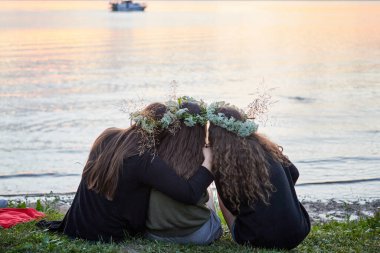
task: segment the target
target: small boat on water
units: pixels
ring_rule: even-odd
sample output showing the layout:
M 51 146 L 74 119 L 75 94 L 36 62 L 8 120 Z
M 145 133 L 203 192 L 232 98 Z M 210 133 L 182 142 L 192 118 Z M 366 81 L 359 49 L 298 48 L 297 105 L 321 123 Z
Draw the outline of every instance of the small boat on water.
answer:
M 128 1 L 119 1 L 113 2 L 115 1 L 110 2 L 111 10 L 114 11 L 144 11 L 147 6 L 143 3 L 135 3 L 130 0 L 126 0 Z

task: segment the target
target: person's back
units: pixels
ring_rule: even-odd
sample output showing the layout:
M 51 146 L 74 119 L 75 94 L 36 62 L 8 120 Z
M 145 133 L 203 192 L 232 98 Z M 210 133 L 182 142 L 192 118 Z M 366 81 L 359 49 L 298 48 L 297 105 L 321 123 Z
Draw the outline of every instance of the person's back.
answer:
M 143 168 L 151 166 L 150 161 L 151 157 L 136 155 L 125 160 L 122 173 L 120 173 L 119 183 L 113 199 L 109 200 L 101 194 L 89 189 L 86 180 L 82 179 L 72 204 L 63 222 L 63 232 L 70 237 L 77 237 L 93 241 L 120 241 L 124 239 L 126 234 L 133 236 L 144 233 L 144 227 L 149 198 L 150 186 L 142 183 L 138 180 L 139 174 Z
M 188 205 L 178 202 L 156 190 L 152 189 L 150 197 L 148 215 L 146 224 L 148 233 L 147 238 L 178 243 L 208 244 L 220 237 L 222 232 L 219 218 L 206 204 L 209 200 L 209 193 L 206 191 L 200 201 L 195 205 Z M 181 127 L 175 135 L 168 136 L 163 139 L 158 150 L 158 155 L 174 169 L 178 175 L 186 179 L 194 173 L 192 166 L 203 159 L 202 154 L 202 148 L 205 144 L 206 130 L 204 125 L 199 122 L 191 126 L 185 125 L 186 117 L 181 122 Z M 182 108 L 187 108 L 188 117 L 199 115 L 201 113 L 200 106 L 195 103 L 186 103 L 181 104 Z
M 299 175 L 298 170 L 282 153 L 282 148 L 265 137 L 256 133 L 257 125 L 252 121 L 248 121 L 246 115 L 234 107 L 221 103 L 209 107 L 208 113 L 210 122 L 209 139 L 213 149 L 213 171 L 219 196 L 219 205 L 231 232 L 233 238 L 237 243 L 266 248 L 283 248 L 290 249 L 296 247 L 301 241 L 305 239 L 310 230 L 310 223 L 308 214 L 298 200 L 294 187 Z
M 112 200 L 107 199 L 106 196 L 90 189 L 87 182 L 88 176 L 84 174 L 81 181 L 72 204 L 65 217 L 62 223 L 62 229 L 65 234 L 73 238 L 78 237 L 93 241 L 101 240 L 102 241 L 120 241 L 123 237 L 123 232 L 127 227 L 122 225 L 121 217 L 120 213 L 126 210 L 121 209 L 120 212 L 112 212 L 119 204 L 117 191 Z M 119 135 L 122 135 L 123 130 L 114 128 L 110 128 L 105 130 L 97 139 L 91 152 L 90 152 L 88 164 L 96 160 L 99 154 L 104 152 L 102 151 L 110 145 L 115 145 L 111 142 Z M 91 227 L 87 225 L 91 223 Z M 123 181 L 119 179 L 118 181 Z
M 80 238 L 93 241 L 121 241 L 128 235 L 144 234 L 145 228 L 145 222 L 149 201 L 150 188 L 156 188 L 174 199 L 189 204 L 196 204 L 209 184 L 213 181 L 213 177 L 209 171 L 211 157 L 206 148 L 204 154 L 205 160 L 193 170 L 197 171 L 187 180 L 180 177 L 157 156 L 153 156 L 149 148 L 155 147 L 151 145 L 161 140 L 158 136 L 164 136 L 167 127 L 161 126 L 161 120 L 167 113 L 166 105 L 158 103 L 153 103 L 140 112 L 136 112 L 136 123 L 127 129 L 110 128 L 105 130 L 94 142 L 82 174 L 82 178 L 71 207 L 66 214 L 64 220 L 59 222 L 43 222 L 39 225 L 55 231 L 60 231 L 73 238 Z M 140 146 L 142 139 L 151 143 L 144 142 L 146 146 Z M 147 126 L 147 122 L 152 125 Z
M 234 224 L 234 236 L 237 243 L 244 244 L 248 243 L 256 247 L 283 248 L 290 249 L 295 247 L 306 237 L 310 230 L 310 224 L 309 217 L 305 209 L 299 202 L 293 186 L 295 182 L 291 177 L 289 169 L 297 170 L 293 164 L 285 167 L 278 162 L 270 159 L 269 169 L 270 181 L 275 189 L 272 193 L 267 204 L 262 201 L 257 201 L 249 205 L 242 195 L 238 198 L 243 200 L 240 204 L 238 211 L 233 209 L 227 198 L 220 194 L 220 197 L 224 204 L 236 217 Z M 219 181 L 216 177 L 215 181 L 219 192 L 221 192 Z
M 187 205 L 180 202 L 176 201 L 155 189 L 152 189 L 150 194 L 149 209 L 146 224 L 149 233 L 156 236 L 163 237 L 179 237 L 188 235 L 196 231 L 205 223 L 210 219 L 210 210 L 206 205 L 209 198 L 208 194 L 205 193 L 197 205 Z

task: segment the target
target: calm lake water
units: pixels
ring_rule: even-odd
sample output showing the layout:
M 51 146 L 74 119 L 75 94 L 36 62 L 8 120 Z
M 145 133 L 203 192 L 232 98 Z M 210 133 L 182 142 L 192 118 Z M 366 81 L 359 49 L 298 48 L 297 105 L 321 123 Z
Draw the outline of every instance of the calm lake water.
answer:
M 92 142 L 106 127 L 129 127 L 128 114 L 119 111 L 121 100 L 165 101 L 170 93 L 170 84 L 174 79 L 178 85 L 177 94 L 185 94 L 210 101 L 225 100 L 244 108 L 253 98 L 257 91 L 270 93 L 274 102 L 263 120 L 259 130 L 284 147 L 285 152 L 300 170 L 299 184 L 296 189 L 300 196 L 320 199 L 333 198 L 343 199 L 380 198 L 380 2 L 225 2 L 147 1 L 148 7 L 145 13 L 113 13 L 109 11 L 107 1 L 59 1 L 55 2 L 13 1 L 7 2 L 1 1 L 0 15 L 0 195 L 49 192 L 70 192 L 75 191 Z

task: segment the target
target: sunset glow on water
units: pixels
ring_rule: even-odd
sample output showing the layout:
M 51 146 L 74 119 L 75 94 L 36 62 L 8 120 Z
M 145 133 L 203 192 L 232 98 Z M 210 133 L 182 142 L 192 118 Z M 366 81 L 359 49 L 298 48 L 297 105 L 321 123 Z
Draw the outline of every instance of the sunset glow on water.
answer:
M 1 1 L 0 25 L 0 194 L 15 194 L 42 192 L 70 192 L 75 191 L 92 142 L 104 128 L 113 126 L 128 127 L 130 122 L 127 114 L 119 111 L 122 100 L 165 101 L 170 91 L 169 84 L 174 80 L 179 84 L 178 93 L 204 99 L 208 102 L 225 100 L 242 107 L 248 104 L 257 90 L 269 92 L 275 102 L 270 108 L 265 122 L 260 122 L 259 130 L 284 147 L 285 152 L 300 170 L 301 175 L 297 192 L 303 196 L 315 196 L 319 198 L 379 198 L 380 128 L 380 4 L 376 2 L 253 2 L 147 1 L 148 7 L 144 13 L 113 13 L 108 10 L 108 1 Z M 310 183 L 335 182 L 358 181 L 354 183 L 306 185 Z

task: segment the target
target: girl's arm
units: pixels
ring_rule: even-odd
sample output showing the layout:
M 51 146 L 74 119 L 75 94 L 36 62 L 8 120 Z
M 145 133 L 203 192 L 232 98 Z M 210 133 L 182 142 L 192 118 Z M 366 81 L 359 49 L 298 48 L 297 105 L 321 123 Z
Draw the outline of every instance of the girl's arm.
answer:
M 178 201 L 189 204 L 196 204 L 213 180 L 213 176 L 209 170 L 204 166 L 208 166 L 208 162 L 203 163 L 192 177 L 187 180 L 179 176 L 164 162 L 157 156 L 141 170 L 139 174 L 139 179 L 144 183 L 154 188 Z

